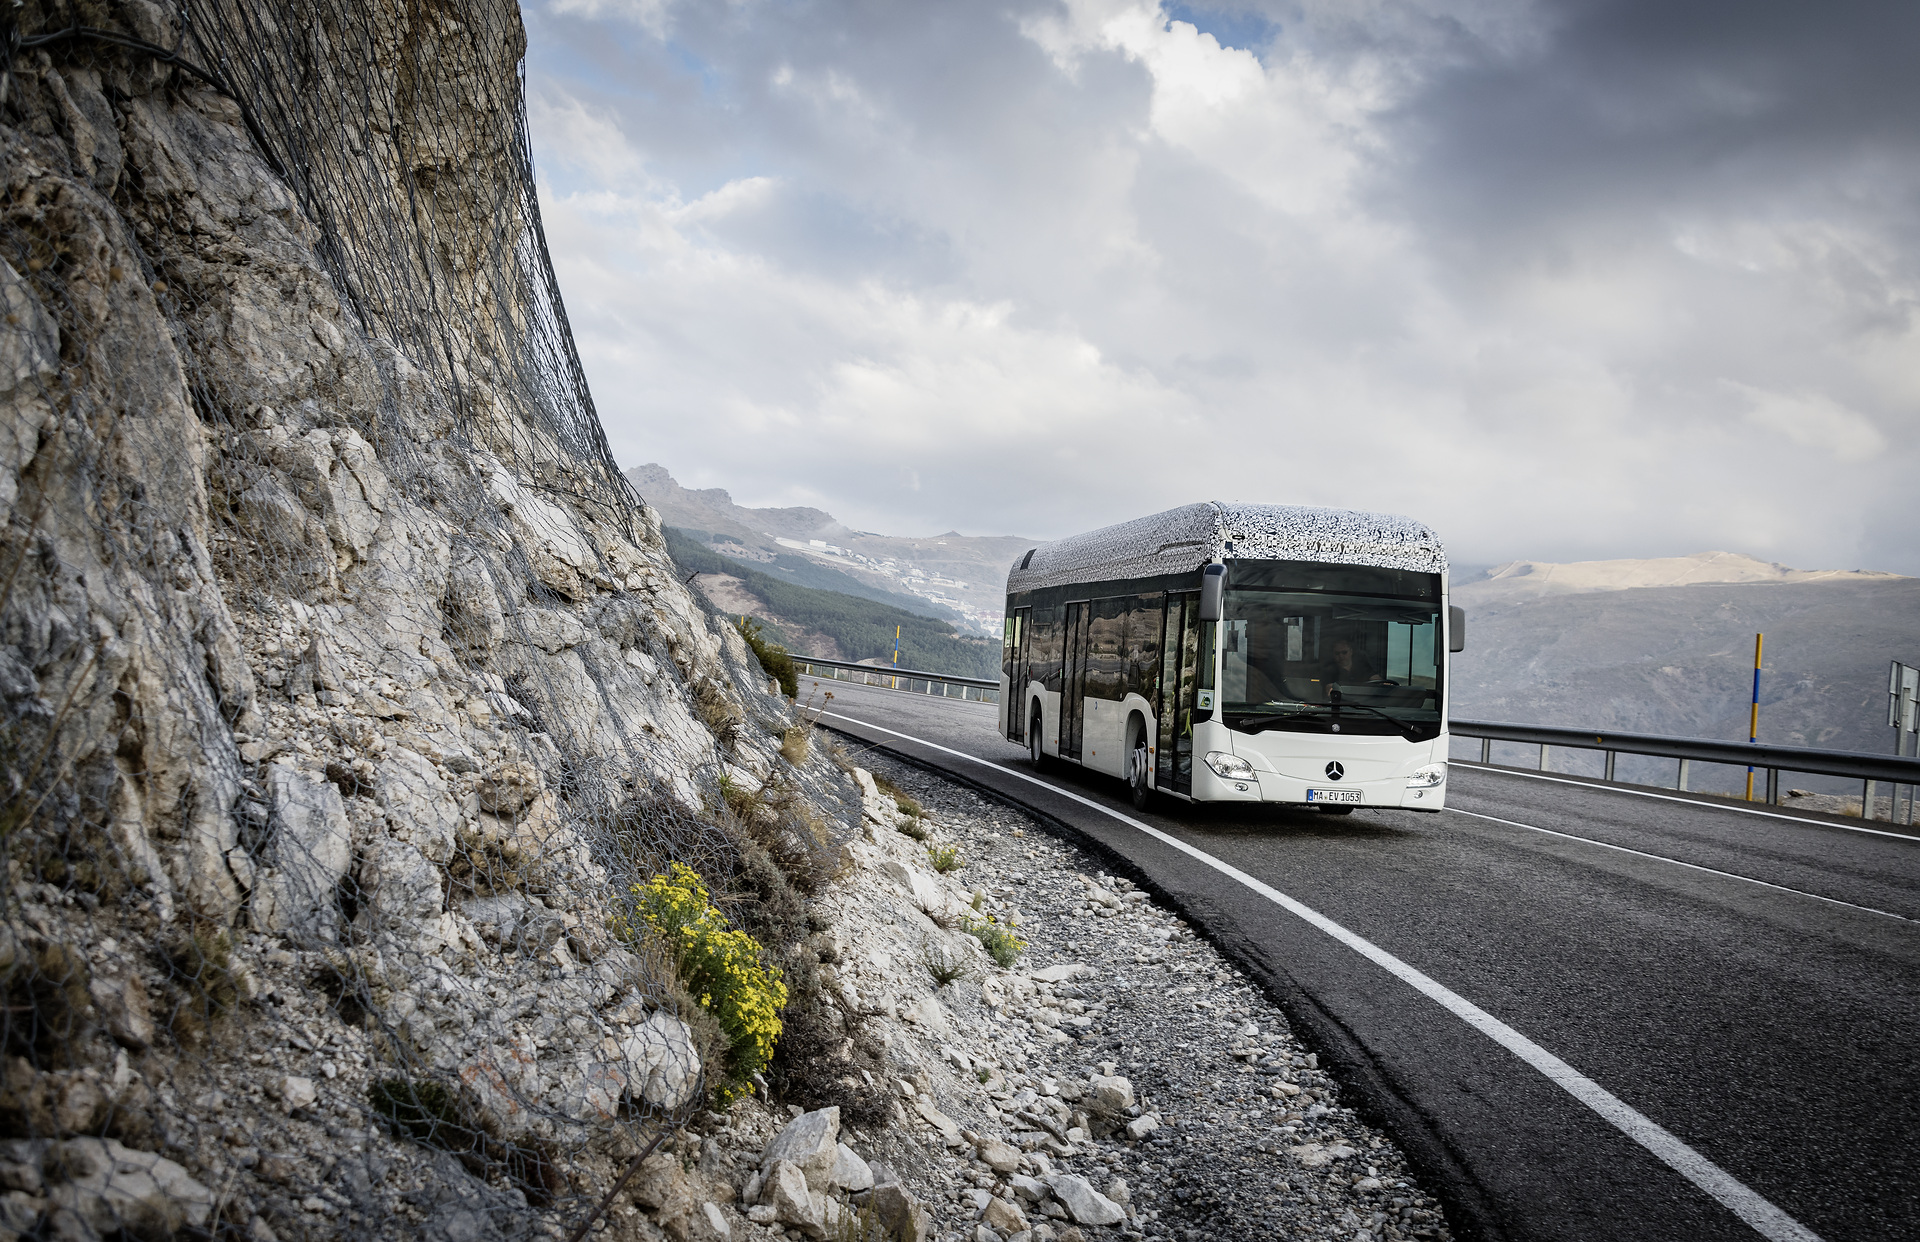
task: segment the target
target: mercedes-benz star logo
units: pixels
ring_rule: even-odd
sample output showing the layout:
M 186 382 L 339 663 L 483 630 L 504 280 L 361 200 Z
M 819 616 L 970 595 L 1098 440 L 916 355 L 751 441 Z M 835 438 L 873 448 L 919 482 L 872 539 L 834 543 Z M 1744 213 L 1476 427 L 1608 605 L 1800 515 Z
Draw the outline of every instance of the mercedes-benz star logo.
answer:
M 1328 779 L 1335 781 L 1341 780 L 1344 775 L 1344 767 L 1339 761 L 1332 761 L 1325 766 L 1325 773 Z

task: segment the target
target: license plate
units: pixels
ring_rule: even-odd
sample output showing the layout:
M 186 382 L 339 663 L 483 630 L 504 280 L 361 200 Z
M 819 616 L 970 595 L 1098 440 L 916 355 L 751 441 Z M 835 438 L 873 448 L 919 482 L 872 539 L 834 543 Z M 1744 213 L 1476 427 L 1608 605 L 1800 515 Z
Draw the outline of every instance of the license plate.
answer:
M 1364 803 L 1363 792 L 1357 789 L 1316 789 L 1310 788 L 1307 792 L 1307 802 L 1312 803 Z

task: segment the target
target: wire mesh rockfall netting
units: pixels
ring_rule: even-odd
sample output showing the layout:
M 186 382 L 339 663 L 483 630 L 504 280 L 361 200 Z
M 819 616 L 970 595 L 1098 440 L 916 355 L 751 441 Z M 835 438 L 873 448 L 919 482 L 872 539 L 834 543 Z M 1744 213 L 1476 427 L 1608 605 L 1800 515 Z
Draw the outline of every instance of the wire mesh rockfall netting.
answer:
M 776 955 L 808 934 L 799 888 L 831 868 L 835 827 L 814 809 L 851 796 L 830 764 L 779 759 L 780 736 L 796 724 L 735 635 L 697 607 L 674 577 L 657 526 L 613 465 L 571 339 L 541 232 L 524 114 L 520 14 L 503 0 L 279 0 L 269 3 L 29 2 L 0 15 L 6 58 L 0 110 L 0 745 L 5 1081 L 0 1097 L 0 1233 L 487 1237 L 574 1222 L 633 1152 L 763 1065 L 779 977 L 729 935 L 744 928 Z

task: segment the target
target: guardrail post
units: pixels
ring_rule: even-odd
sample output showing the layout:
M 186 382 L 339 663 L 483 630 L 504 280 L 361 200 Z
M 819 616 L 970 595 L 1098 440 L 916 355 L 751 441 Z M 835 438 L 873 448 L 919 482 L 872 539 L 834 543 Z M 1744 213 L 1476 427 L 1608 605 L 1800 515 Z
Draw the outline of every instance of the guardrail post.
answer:
M 1539 743 L 1539 749 L 1538 770 L 1543 772 L 1547 770 L 1549 749 L 1548 744 L 1544 743 Z
M 1690 759 L 1683 758 L 1678 761 L 1678 768 L 1676 790 L 1684 792 L 1688 790 L 1690 771 Z
M 1491 760 L 1490 756 L 1492 742 L 1490 738 L 1481 738 L 1480 757 L 1480 762 L 1484 764 L 1490 764 Z
M 1616 752 L 1607 749 L 1604 753 L 1604 780 L 1611 782 L 1615 780 Z
M 1861 818 L 1866 821 L 1873 821 L 1877 796 L 1876 781 L 1868 780 L 1863 783 L 1863 790 Z
M 1777 805 L 1779 801 L 1779 768 L 1768 768 L 1766 783 L 1766 805 Z

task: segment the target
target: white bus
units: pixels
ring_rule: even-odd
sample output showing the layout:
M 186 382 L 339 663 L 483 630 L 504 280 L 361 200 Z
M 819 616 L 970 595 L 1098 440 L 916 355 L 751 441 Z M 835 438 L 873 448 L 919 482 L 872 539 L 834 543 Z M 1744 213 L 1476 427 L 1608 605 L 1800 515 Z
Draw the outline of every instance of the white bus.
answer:
M 1009 571 L 999 721 L 1008 740 L 1025 743 L 1036 766 L 1066 760 L 1128 781 L 1137 808 L 1156 792 L 1188 801 L 1303 804 L 1339 815 L 1360 807 L 1439 811 L 1444 805 L 1448 746 L 1446 693 L 1448 654 L 1462 649 L 1465 616 L 1447 603 L 1447 561 L 1432 530 L 1404 517 L 1326 509 L 1204 502 L 1029 549 Z

